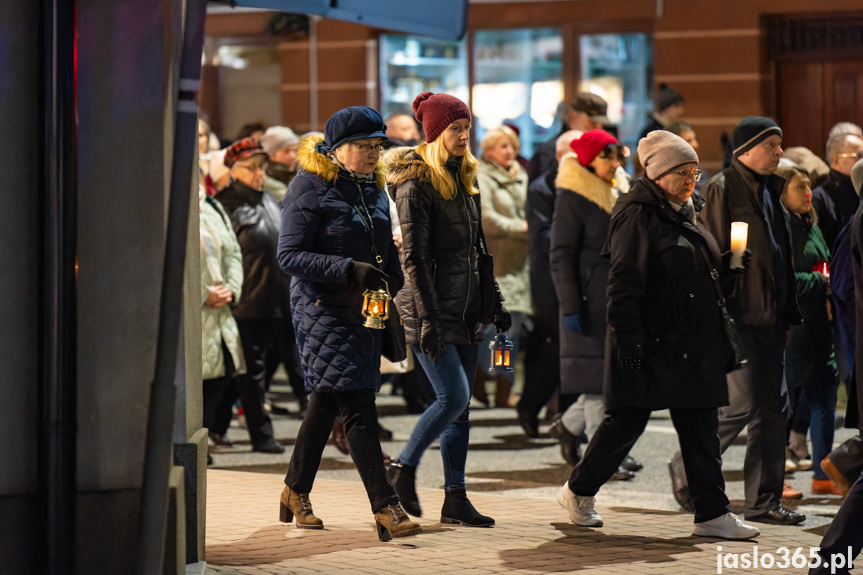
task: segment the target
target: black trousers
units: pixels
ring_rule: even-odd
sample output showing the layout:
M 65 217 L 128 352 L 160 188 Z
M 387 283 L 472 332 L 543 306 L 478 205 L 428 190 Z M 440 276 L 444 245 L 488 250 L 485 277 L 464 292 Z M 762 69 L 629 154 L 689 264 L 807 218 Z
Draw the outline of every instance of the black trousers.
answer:
M 266 359 L 267 351 L 274 338 L 274 319 L 236 319 L 247 366 L 247 373 L 235 377 L 238 392 L 246 419 L 248 431 L 253 445 L 261 445 L 274 438 L 271 418 L 264 408 L 264 402 L 266 387 Z
M 748 363 L 743 369 L 732 372 L 727 375 L 730 404 L 719 409 L 719 437 L 721 454 L 729 448 L 743 429 L 747 428 L 747 447 L 744 462 L 745 518 L 755 517 L 778 507 L 783 489 L 788 401 L 788 396 L 784 378 L 785 330 L 783 325 L 763 327 L 743 326 L 739 329 Z M 680 453 L 672 458 L 672 465 L 678 465 Z
M 847 562 L 850 547 L 850 554 L 853 561 L 863 549 L 863 472 L 853 485 L 832 522 L 820 545 L 820 554 L 823 560 L 827 562 L 817 568 L 813 568 L 809 571 L 809 575 L 819 575 L 833 573 L 844 575 L 849 573 Z M 845 567 L 831 572 L 832 555 L 845 557 L 846 561 Z M 856 568 L 858 562 L 854 561 Z
M 291 316 L 271 320 L 272 324 L 271 328 L 273 337 L 270 342 L 271 346 L 266 352 L 266 384 L 268 389 L 273 375 L 280 364 L 284 364 L 290 386 L 302 409 L 305 405 L 307 392 L 305 388 L 304 377 Z
M 551 398 L 560 383 L 559 334 L 559 319 L 557 306 L 537 306 L 533 320 L 534 328 L 525 347 L 525 384 L 519 404 L 519 410 L 534 415 L 538 414 L 541 409 Z
M 721 470 L 721 458 L 719 449 L 717 408 L 698 408 L 694 409 L 670 409 L 671 418 L 678 435 L 691 495 L 696 510 L 695 523 L 717 518 L 731 510 Z M 609 480 L 644 430 L 649 419 L 651 411 L 645 408 L 620 408 L 608 413 L 590 442 L 579 464 L 573 469 L 569 482 L 569 488 L 578 496 L 594 496 L 605 482 Z
M 398 497 L 385 469 L 378 433 L 377 414 L 375 404 L 375 391 L 371 389 L 328 393 L 311 392 L 307 411 L 300 428 L 285 479 L 285 484 L 298 493 L 307 493 L 311 491 L 324 449 L 333 427 L 336 416 L 340 416 L 343 421 L 350 454 L 366 489 L 373 512 L 385 506 L 398 501 Z
M 224 430 L 218 428 L 219 411 L 232 380 L 235 368 L 232 355 L 223 342 L 222 347 L 225 369 L 225 375 L 215 378 L 203 380 L 203 426 L 212 433 L 225 434 L 230 420 L 230 414 Z M 228 413 L 231 413 L 231 406 L 228 402 Z

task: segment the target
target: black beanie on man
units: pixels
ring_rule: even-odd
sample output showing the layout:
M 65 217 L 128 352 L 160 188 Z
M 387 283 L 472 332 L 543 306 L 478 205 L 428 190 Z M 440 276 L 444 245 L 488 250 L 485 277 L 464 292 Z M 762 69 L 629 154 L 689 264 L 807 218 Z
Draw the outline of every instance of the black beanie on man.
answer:
M 777 135 L 781 138 L 782 132 L 779 126 L 771 119 L 765 117 L 755 116 L 746 116 L 735 127 L 732 133 L 732 144 L 733 156 L 737 157 L 752 148 L 772 135 Z

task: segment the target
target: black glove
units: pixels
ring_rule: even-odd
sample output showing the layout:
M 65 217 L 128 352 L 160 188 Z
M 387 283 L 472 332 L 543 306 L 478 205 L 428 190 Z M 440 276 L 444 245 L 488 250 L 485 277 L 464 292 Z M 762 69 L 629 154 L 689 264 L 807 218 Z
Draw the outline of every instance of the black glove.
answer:
M 437 322 L 423 321 L 422 324 L 420 340 L 420 348 L 423 353 L 427 354 L 433 363 L 437 362 L 446 347 L 443 341 L 442 333 Z
M 722 253 L 722 267 L 723 275 L 730 273 L 741 275 L 747 271 L 751 264 L 752 256 L 752 252 L 750 249 L 746 249 L 742 256 L 742 268 L 731 268 L 730 265 L 732 254 L 731 250 Z
M 501 304 L 496 311 L 493 323 L 496 329 L 502 332 L 508 332 L 512 325 L 512 320 L 511 315 Z
M 634 374 L 640 371 L 644 355 L 643 346 L 640 344 L 629 344 L 618 348 L 618 361 L 622 368 L 631 370 Z
M 373 290 L 385 288 L 384 281 L 388 279 L 388 274 L 371 264 L 353 260 L 352 272 L 358 283 L 367 289 Z

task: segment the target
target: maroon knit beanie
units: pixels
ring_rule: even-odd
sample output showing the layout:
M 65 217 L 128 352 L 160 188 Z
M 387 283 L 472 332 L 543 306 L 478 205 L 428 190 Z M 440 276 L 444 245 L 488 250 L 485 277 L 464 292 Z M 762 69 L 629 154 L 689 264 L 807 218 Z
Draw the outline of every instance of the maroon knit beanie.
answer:
M 434 94 L 430 92 L 425 92 L 417 96 L 413 103 L 413 109 L 417 120 L 422 124 L 426 137 L 426 142 L 430 143 L 437 139 L 446 127 L 458 119 L 464 119 L 471 120 L 471 115 L 467 105 L 458 98 L 445 94 Z
M 606 131 L 598 129 L 586 131 L 579 139 L 573 140 L 570 144 L 571 149 L 577 154 L 579 163 L 586 168 L 596 157 L 601 151 L 611 144 L 619 144 L 618 140 Z

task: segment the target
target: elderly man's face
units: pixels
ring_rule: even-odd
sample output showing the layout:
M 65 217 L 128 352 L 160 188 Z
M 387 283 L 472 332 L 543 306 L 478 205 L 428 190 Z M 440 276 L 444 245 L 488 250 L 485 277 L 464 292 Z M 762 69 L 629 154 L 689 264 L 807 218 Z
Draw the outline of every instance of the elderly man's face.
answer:
M 849 176 L 854 165 L 859 159 L 863 158 L 863 140 L 855 135 L 847 135 L 843 145 L 839 152 L 831 158 L 831 167 L 842 174 Z
M 753 171 L 761 175 L 766 175 L 773 174 L 778 167 L 779 161 L 783 154 L 783 150 L 781 146 L 781 137 L 777 135 L 773 135 L 762 141 L 757 144 L 739 156 L 740 162 Z

